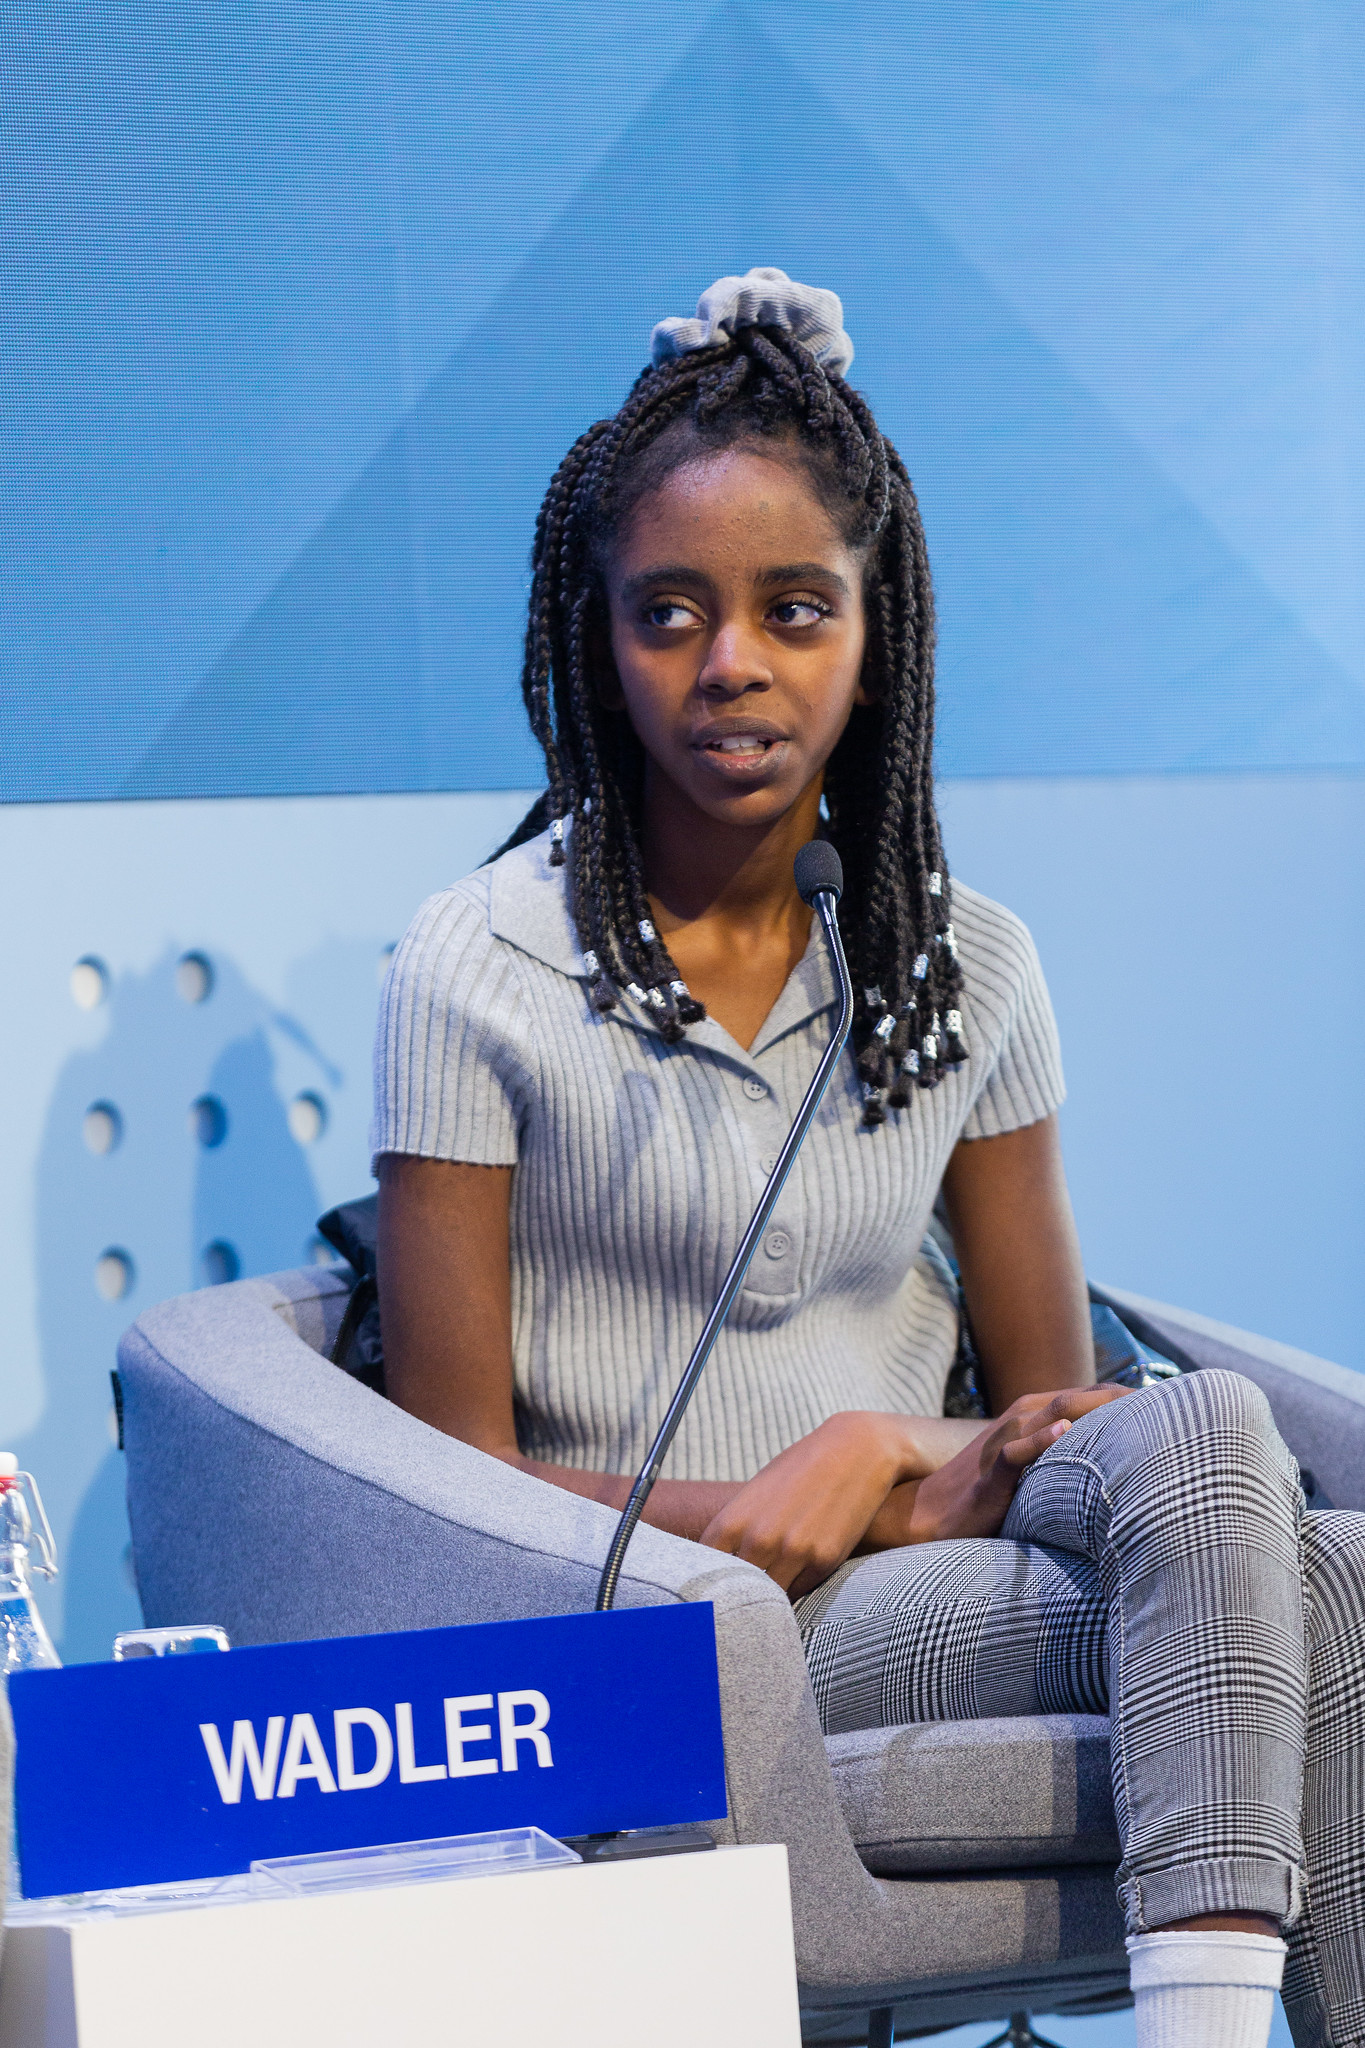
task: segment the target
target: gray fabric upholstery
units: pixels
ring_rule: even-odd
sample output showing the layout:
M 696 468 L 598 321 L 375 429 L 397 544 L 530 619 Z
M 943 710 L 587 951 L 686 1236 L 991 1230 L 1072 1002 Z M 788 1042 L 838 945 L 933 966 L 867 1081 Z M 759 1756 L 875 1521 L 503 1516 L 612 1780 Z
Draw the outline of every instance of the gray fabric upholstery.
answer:
M 211 1617 L 244 1643 L 588 1609 L 615 1518 L 606 1510 L 525 1476 L 415 1421 L 315 1355 L 339 1326 L 345 1281 L 322 1269 L 182 1296 L 145 1313 L 120 1345 L 133 1546 L 148 1623 Z M 647 1527 L 634 1540 L 620 1594 L 623 1604 L 705 1599 L 715 1603 L 731 1814 L 715 1831 L 722 1840 L 785 1842 L 789 1851 L 802 1993 L 812 2014 L 833 2012 L 855 2032 L 871 1998 L 917 2015 L 930 1993 L 956 2018 L 1123 1988 L 1127 1970 L 1109 1866 L 887 1882 L 864 1869 L 839 1807 L 789 1602 L 761 1572 Z
M 839 1805 L 865 1867 L 879 1875 L 1117 1862 L 1119 1850 L 1112 1800 L 1107 1719 L 1093 1716 L 1057 1715 L 934 1723 L 855 1731 L 825 1738 Z
M 1253 1380 L 1267 1396 L 1279 1431 L 1301 1466 L 1311 1473 L 1320 1494 L 1314 1505 L 1365 1510 L 1365 1375 L 1286 1345 L 1126 1291 L 1096 1287 L 1094 1293 L 1113 1307 L 1141 1340 L 1187 1367 L 1231 1369 Z
M 646 1527 L 634 1539 L 619 1597 L 624 1605 L 707 1599 L 715 1604 L 730 1809 L 719 1839 L 787 1844 L 807 2036 L 828 2041 L 864 2039 L 869 2006 L 893 2005 L 898 2027 L 923 2029 L 1124 1992 L 1128 1972 L 1113 1884 L 1111 1822 L 1099 1792 L 1104 1724 L 1079 1717 L 886 1730 L 822 1741 L 791 1606 L 756 1568 Z M 242 1643 L 440 1625 L 588 1609 L 615 1518 L 606 1510 L 520 1473 L 412 1419 L 319 1357 L 339 1327 L 347 1281 L 322 1268 L 182 1296 L 143 1314 L 120 1345 L 134 1555 L 148 1624 L 213 1619 Z M 1268 1392 L 1293 1447 L 1312 1446 L 1326 1486 L 1344 1487 L 1340 1463 L 1316 1452 L 1320 1435 L 1365 1425 L 1365 1407 L 1332 1368 L 1271 1346 L 1239 1369 L 1282 1376 Z M 1191 1327 L 1190 1343 L 1225 1341 Z

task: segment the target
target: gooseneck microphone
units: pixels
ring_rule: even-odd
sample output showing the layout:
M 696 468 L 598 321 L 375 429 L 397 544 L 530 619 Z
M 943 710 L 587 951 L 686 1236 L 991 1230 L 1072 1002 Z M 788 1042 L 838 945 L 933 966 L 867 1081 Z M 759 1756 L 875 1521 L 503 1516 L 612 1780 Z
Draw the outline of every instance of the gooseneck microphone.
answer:
M 841 862 L 834 846 L 817 839 L 802 847 L 794 863 L 795 884 L 803 901 L 814 908 L 823 928 L 839 988 L 840 1006 L 833 1036 L 821 1059 L 727 1275 L 621 1515 L 599 1583 L 595 1610 L 604 1611 L 612 1608 L 627 1547 L 641 1517 L 664 1460 L 751 1261 L 796 1156 L 846 1043 L 853 1016 L 853 990 L 836 915 L 843 884 Z

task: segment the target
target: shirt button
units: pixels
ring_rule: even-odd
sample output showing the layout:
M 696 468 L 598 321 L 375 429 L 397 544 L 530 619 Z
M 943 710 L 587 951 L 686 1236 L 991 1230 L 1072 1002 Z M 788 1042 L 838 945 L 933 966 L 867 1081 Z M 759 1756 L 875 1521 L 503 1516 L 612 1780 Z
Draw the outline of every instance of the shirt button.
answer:
M 743 1082 L 743 1091 L 748 1098 L 755 1101 L 763 1099 L 768 1093 L 766 1084 L 755 1076 L 747 1076 Z
M 786 1257 L 792 1249 L 792 1240 L 785 1230 L 777 1229 L 770 1232 L 764 1240 L 764 1251 L 769 1258 L 776 1260 Z

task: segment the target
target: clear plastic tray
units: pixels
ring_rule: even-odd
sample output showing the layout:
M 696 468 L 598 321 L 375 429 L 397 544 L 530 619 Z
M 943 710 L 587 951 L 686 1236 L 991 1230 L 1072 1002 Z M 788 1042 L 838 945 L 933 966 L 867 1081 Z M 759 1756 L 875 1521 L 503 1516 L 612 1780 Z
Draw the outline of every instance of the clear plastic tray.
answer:
M 129 1916 L 394 1885 L 490 1876 L 579 1864 L 579 1854 L 533 1826 L 507 1830 L 253 1862 L 249 1873 L 40 1899 L 11 1899 L 5 1913 L 5 1926 L 66 1925 L 115 1916 Z
M 411 1884 L 496 1875 L 580 1863 L 579 1854 L 534 1826 L 491 1832 L 253 1862 L 250 1875 L 253 1896 L 308 1895 L 395 1884 Z
M 10 1898 L 6 1904 L 4 1923 L 6 1927 L 51 1924 L 69 1925 L 100 1918 L 146 1914 L 244 1901 L 254 1896 L 245 1873 L 197 1880 L 32 1899 Z

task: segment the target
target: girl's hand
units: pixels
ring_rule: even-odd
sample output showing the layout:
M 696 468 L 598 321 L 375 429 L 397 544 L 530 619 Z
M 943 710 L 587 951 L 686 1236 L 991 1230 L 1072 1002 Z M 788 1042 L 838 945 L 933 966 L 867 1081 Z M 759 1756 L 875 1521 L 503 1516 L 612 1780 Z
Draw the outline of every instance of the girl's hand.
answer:
M 958 1455 L 913 1488 L 901 1488 L 902 1502 L 893 1496 L 869 1533 L 878 1548 L 889 1547 L 886 1539 L 907 1543 L 998 1534 L 1023 1472 L 1068 1431 L 1074 1421 L 1130 1391 L 1119 1386 L 1023 1395 Z M 898 1540 L 886 1524 L 897 1521 L 903 1525 Z
M 856 1549 L 895 1485 L 931 1465 L 914 1436 L 915 1419 L 867 1412 L 838 1413 L 777 1457 L 733 1496 L 702 1532 L 702 1542 L 758 1565 L 794 1597 L 814 1589 Z

